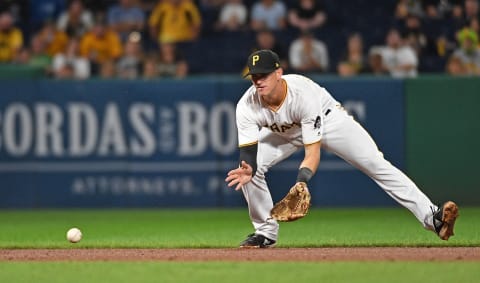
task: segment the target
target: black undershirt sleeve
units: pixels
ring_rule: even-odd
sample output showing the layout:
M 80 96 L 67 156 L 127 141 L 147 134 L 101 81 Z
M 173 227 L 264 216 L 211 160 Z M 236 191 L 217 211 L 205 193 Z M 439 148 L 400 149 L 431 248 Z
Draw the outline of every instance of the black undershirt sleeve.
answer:
M 252 176 L 254 176 L 256 172 L 257 168 L 257 156 L 258 144 L 256 143 L 251 145 L 240 147 L 240 164 L 242 160 L 249 164 L 252 168 Z

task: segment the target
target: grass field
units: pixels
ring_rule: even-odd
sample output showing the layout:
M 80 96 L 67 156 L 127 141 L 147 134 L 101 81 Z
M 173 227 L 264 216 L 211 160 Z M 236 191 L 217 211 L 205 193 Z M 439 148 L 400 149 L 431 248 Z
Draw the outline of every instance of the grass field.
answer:
M 246 208 L 235 210 L 114 210 L 0 211 L 0 248 L 65 248 L 73 246 L 65 240 L 65 232 L 72 227 L 79 227 L 85 235 L 81 243 L 74 245 L 75 248 L 91 248 L 95 247 L 118 248 L 159 248 L 186 247 L 190 248 L 209 247 L 237 247 L 238 243 L 253 231 Z M 424 230 L 414 217 L 407 210 L 399 208 L 389 209 L 324 209 L 312 210 L 307 217 L 299 221 L 282 224 L 280 230 L 279 247 L 367 246 L 480 246 L 480 208 L 462 208 L 455 229 L 457 236 L 453 236 L 449 241 L 440 241 L 434 233 Z
M 316 263 L 278 262 L 253 263 L 219 262 L 197 263 L 139 262 L 83 262 L 19 263 L 0 263 L 0 282 L 16 282 L 20 283 L 43 282 L 55 283 L 92 282 L 154 282 L 158 283 L 197 282 L 207 283 L 222 282 L 242 283 L 255 282 L 296 282 L 322 282 L 329 283 L 344 282 L 371 283 L 375 282 L 390 283 L 425 283 L 430 282 L 441 283 L 446 282 L 477 283 L 480 277 L 480 267 L 478 263 L 466 262 L 460 263 L 396 262 L 364 263 L 356 262 Z
M 393 282 L 480 282 L 480 262 L 275 262 L 0 262 L 0 282 L 243 282 Z M 66 210 L 0 211 L 0 248 L 165 248 L 236 247 L 252 230 L 246 209 L 231 210 Z M 438 239 L 435 234 L 423 229 L 413 216 L 404 208 L 388 209 L 315 209 L 305 218 L 297 222 L 281 224 L 279 247 L 375 246 L 480 246 L 480 208 L 462 208 L 456 226 L 456 235 L 446 242 Z M 65 238 L 66 231 L 73 226 L 79 227 L 85 235 L 79 244 L 69 244 Z

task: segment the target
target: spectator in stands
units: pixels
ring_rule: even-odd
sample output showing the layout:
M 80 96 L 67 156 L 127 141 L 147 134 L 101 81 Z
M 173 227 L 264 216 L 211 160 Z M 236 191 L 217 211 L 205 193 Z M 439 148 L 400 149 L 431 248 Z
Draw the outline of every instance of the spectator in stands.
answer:
M 277 39 L 274 33 L 270 30 L 266 29 L 261 29 L 256 34 L 256 39 L 255 46 L 251 50 L 253 52 L 258 50 L 267 49 L 274 51 L 279 56 L 281 67 L 285 70 L 289 69 L 288 58 L 288 53 L 286 49 Z M 246 65 L 242 73 L 245 74 L 248 72 L 247 66 Z
M 15 59 L 10 63 L 13 63 L 19 65 L 28 65 L 29 63 L 31 54 L 29 48 L 25 47 L 22 47 L 18 52 L 18 53 Z
M 329 67 L 329 57 L 327 48 L 325 43 L 315 38 L 310 31 L 303 31 L 299 38 L 292 42 L 289 49 L 289 56 L 290 66 L 294 71 L 303 73 L 314 72 L 327 72 Z
M 436 55 L 440 57 L 446 57 L 453 52 L 456 48 L 456 44 L 455 40 L 450 40 L 446 35 L 442 35 L 436 39 L 435 46 Z
M 437 22 L 433 25 L 437 28 L 443 31 L 439 34 L 434 34 L 435 37 L 430 44 L 434 47 L 435 51 L 435 55 L 440 56 L 438 57 L 446 58 L 456 49 L 457 45 L 455 35 L 455 31 L 462 28 L 465 24 L 463 8 L 464 0 L 436 0 L 439 1 L 439 11 L 443 6 L 443 16 L 447 21 L 443 21 Z M 431 34 L 426 34 L 429 36 Z
M 464 1 L 466 0 L 450 0 L 452 1 L 447 1 L 452 3 L 452 16 L 459 15 L 463 15 L 463 9 Z
M 458 0 L 459 3 L 456 3 L 453 8 L 451 15 L 453 20 L 451 24 L 454 30 L 459 30 L 468 25 L 470 20 L 479 16 L 479 11 L 478 0 L 461 0 L 463 1 Z
M 169 43 L 188 42 L 196 40 L 199 35 L 202 20 L 200 12 L 194 2 L 190 0 L 159 0 L 149 19 L 149 23 L 150 35 L 160 43 Z
M 90 30 L 94 24 L 93 16 L 91 12 L 85 8 L 81 0 L 73 0 L 68 7 L 66 11 L 62 12 L 58 19 L 56 24 L 58 29 L 64 32 L 70 37 L 79 37 L 83 36 L 86 32 Z
M 13 25 L 13 18 L 10 12 L 6 11 L 0 14 L 0 63 L 8 63 L 16 59 L 18 53 L 23 45 L 23 34 L 21 30 L 17 28 Z
M 158 72 L 156 57 L 157 56 L 148 56 L 150 57 L 146 57 L 144 62 L 143 63 L 143 68 L 142 75 L 143 79 L 149 80 L 158 78 L 159 75 Z
M 441 1 L 439 0 L 424 0 L 422 1 L 423 9 L 424 13 L 426 18 L 434 19 L 441 18 L 442 16 L 441 9 L 440 11 L 441 6 L 439 2 Z
M 465 0 L 464 5 L 464 11 L 465 21 L 468 22 L 472 19 L 480 17 L 480 13 L 479 4 L 478 0 Z
M 480 17 L 478 18 L 474 18 L 470 20 L 468 27 L 474 31 L 477 35 L 480 39 Z M 479 43 L 480 45 L 480 42 Z
M 216 24 L 216 29 L 219 30 L 237 31 L 243 29 L 247 23 L 248 11 L 242 0 L 227 0 L 227 2 L 221 7 L 218 20 Z
M 320 0 L 299 0 L 292 9 L 289 10 L 288 15 L 288 21 L 290 25 L 294 27 L 299 29 L 300 31 L 317 29 L 324 25 L 327 19 L 327 15 L 324 7 Z
M 398 0 L 395 10 L 395 15 L 394 15 L 396 19 L 402 19 L 406 18 L 409 14 L 413 14 L 422 17 L 424 13 L 423 12 L 422 1 L 418 0 Z
M 99 16 L 93 28 L 82 37 L 80 44 L 80 54 L 91 62 L 92 74 L 95 75 L 99 75 L 100 67 L 104 62 L 117 60 L 122 55 L 122 47 L 120 39 L 117 33 L 107 28 L 107 27 L 103 17 Z
M 423 29 L 421 20 L 418 16 L 413 14 L 409 14 L 405 19 L 403 24 L 402 33 L 405 39 L 405 43 L 412 47 L 415 51 L 418 57 L 419 56 L 429 53 L 435 54 L 434 49 L 427 35 Z
M 450 16 L 454 21 L 456 27 L 457 25 L 457 27 L 462 25 L 464 21 L 464 10 L 463 6 L 464 4 L 464 0 L 458 0 L 457 2 L 456 0 L 451 10 Z
M 67 34 L 62 31 L 58 30 L 55 25 L 53 21 L 48 21 L 44 23 L 42 28 L 38 34 L 41 39 L 45 45 L 46 51 L 47 54 L 52 57 L 58 53 L 63 53 L 66 49 L 69 40 Z
M 460 58 L 452 55 L 449 58 L 446 65 L 446 73 L 453 76 L 463 76 L 467 74 L 467 72 Z
M 454 51 L 453 56 L 459 58 L 467 75 L 480 75 L 480 48 L 478 45 L 478 35 L 472 29 L 468 28 L 464 28 L 459 32 L 457 36 L 460 47 Z
M 251 28 L 256 31 L 263 29 L 277 30 L 281 30 L 285 28 L 286 24 L 287 10 L 285 5 L 282 1 L 278 0 L 259 0 L 253 4 L 251 11 Z
M 461 13 L 462 9 L 461 7 L 464 0 L 422 0 L 422 4 L 425 18 L 430 19 L 435 19 L 446 18 L 452 15 L 452 11 L 456 10 L 455 13 Z
M 21 29 L 23 28 L 22 24 L 27 24 L 25 20 L 26 19 L 28 19 L 29 15 L 29 0 L 2 0 L 4 1 L 0 1 L 0 14 L 4 12 L 9 12 L 11 15 L 13 19 L 13 24 Z
M 157 63 L 157 67 L 158 77 L 167 78 L 176 78 L 178 79 L 186 77 L 188 73 L 188 66 L 187 62 L 182 55 L 177 49 L 175 44 L 171 43 L 163 43 L 160 47 L 160 55 Z
M 452 14 L 462 14 L 462 7 L 464 0 L 421 0 L 425 19 L 435 19 L 448 18 L 452 16 Z
M 143 59 L 143 54 L 141 42 L 141 34 L 138 32 L 133 32 L 129 35 L 128 39 L 124 45 L 124 53 L 117 63 L 116 68 L 117 77 L 124 79 L 135 79 L 141 76 L 142 65 Z
M 367 62 L 366 62 L 364 54 L 363 43 L 363 39 L 360 33 L 353 33 L 348 37 L 347 42 L 347 50 L 342 55 L 339 63 L 337 67 L 337 71 L 340 76 L 353 76 L 365 72 Z
M 53 58 L 52 67 L 53 73 L 55 78 L 62 79 L 86 79 L 90 77 L 90 62 L 86 59 L 81 56 L 79 50 L 79 41 L 76 37 L 69 40 L 65 53 L 57 53 Z
M 33 67 L 38 68 L 43 70 L 45 75 L 51 75 L 51 66 L 52 58 L 47 52 L 46 44 L 44 40 L 37 34 L 31 39 L 30 46 L 30 52 L 29 59 L 26 65 Z
M 112 79 L 116 78 L 116 73 L 115 62 L 112 60 L 109 60 L 102 62 L 100 66 L 100 72 L 99 74 L 100 78 L 105 79 Z
M 119 0 L 117 5 L 112 6 L 108 10 L 108 14 L 107 18 L 109 26 L 118 33 L 122 41 L 122 42 L 126 42 L 130 33 L 134 32 L 142 32 L 144 28 L 145 19 L 145 15 L 143 11 L 135 1 L 137 0 Z
M 368 56 L 368 65 L 366 69 L 365 73 L 371 74 L 375 76 L 380 76 L 389 75 L 388 71 L 383 63 L 383 59 L 382 55 L 381 48 L 374 46 L 370 49 Z
M 409 45 L 405 45 L 399 31 L 396 29 L 390 29 L 387 34 L 386 39 L 386 45 L 382 49 L 382 58 L 384 66 L 386 67 L 392 77 L 399 78 L 412 77 L 416 77 L 417 75 L 418 58 L 414 50 Z

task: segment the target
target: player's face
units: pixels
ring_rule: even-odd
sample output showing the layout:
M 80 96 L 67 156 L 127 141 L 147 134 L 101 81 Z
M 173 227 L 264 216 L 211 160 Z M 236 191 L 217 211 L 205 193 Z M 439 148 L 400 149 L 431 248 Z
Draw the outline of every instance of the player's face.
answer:
M 274 72 L 266 74 L 255 74 L 251 75 L 251 78 L 252 82 L 256 88 L 258 94 L 262 96 L 270 95 L 273 91 L 274 92 L 281 76 L 281 74 L 279 75 L 280 71 L 274 71 Z

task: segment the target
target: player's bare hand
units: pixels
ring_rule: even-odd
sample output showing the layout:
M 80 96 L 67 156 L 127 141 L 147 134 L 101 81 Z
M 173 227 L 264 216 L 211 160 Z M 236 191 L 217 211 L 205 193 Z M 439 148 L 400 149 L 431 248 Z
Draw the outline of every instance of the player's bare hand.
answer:
M 228 172 L 227 177 L 225 180 L 228 184 L 229 187 L 236 185 L 235 190 L 239 190 L 244 185 L 251 181 L 253 169 L 252 168 L 249 164 L 244 161 L 242 161 L 240 167 L 235 169 Z

